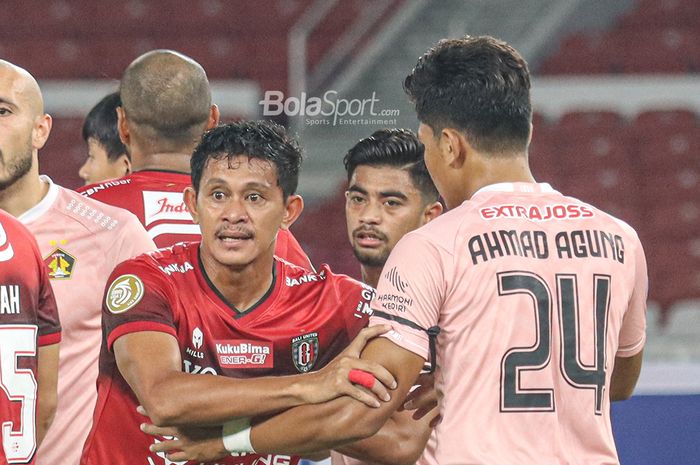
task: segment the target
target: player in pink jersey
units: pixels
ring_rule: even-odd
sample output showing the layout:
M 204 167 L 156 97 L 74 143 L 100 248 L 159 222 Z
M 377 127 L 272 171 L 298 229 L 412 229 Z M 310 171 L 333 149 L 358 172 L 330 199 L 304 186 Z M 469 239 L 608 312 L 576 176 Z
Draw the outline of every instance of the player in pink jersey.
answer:
M 97 395 L 95 388 L 98 370 L 98 357 L 101 338 L 101 298 L 106 281 L 114 267 L 122 261 L 156 247 L 137 219 L 127 211 L 92 200 L 54 184 L 46 176 L 39 176 L 38 151 L 48 136 L 51 128 L 51 118 L 43 113 L 40 91 L 33 78 L 25 71 L 3 61 L 0 65 L 0 93 L 3 99 L 4 122 L 25 120 L 25 125 L 14 124 L 2 133 L 9 135 L 13 144 L 2 148 L 3 158 L 8 160 L 9 174 L 0 187 L 0 207 L 19 218 L 36 237 L 54 290 L 63 326 L 63 339 L 59 362 L 58 405 L 54 422 L 37 454 L 37 464 L 59 463 L 69 465 L 78 463 L 81 453 L 75 445 L 83 443 L 89 431 Z
M 114 273 L 105 297 L 104 314 L 106 339 L 101 356 L 98 404 L 91 433 L 83 450 L 82 464 L 158 464 L 183 458 L 175 453 L 166 458 L 162 444 L 143 434 L 138 426 L 149 419 L 135 412 L 139 402 L 157 426 L 176 426 L 174 448 L 179 451 L 193 435 L 192 426 L 222 425 L 225 436 L 235 435 L 245 417 L 268 415 L 302 403 L 318 403 L 346 393 L 376 408 L 379 404 L 375 397 L 348 382 L 349 369 L 357 367 L 373 372 L 387 386 L 394 382 L 382 367 L 346 355 L 329 362 L 344 349 L 367 322 L 372 289 L 343 275 L 335 275 L 326 268 L 314 274 L 274 257 L 274 240 L 280 225 L 288 228 L 302 211 L 301 198 L 295 194 L 301 157 L 298 147 L 279 126 L 261 121 L 226 125 L 207 132 L 192 157 L 193 187 L 185 190 L 185 202 L 203 231 L 201 243 L 179 245 L 123 263 Z M 218 464 L 298 463 L 299 457 L 251 454 L 217 459 Z M 224 444 L 221 427 L 196 430 L 196 437 L 206 436 Z M 375 382 L 372 390 L 381 398 L 389 398 L 383 383 Z M 350 347 L 350 354 L 359 354 L 364 338 Z M 197 456 L 195 464 L 206 460 Z
M 217 106 L 212 104 L 209 83 L 204 69 L 192 59 L 176 52 L 165 50 L 155 50 L 142 55 L 129 65 L 120 83 L 122 106 L 117 109 L 119 135 L 131 154 L 133 173 L 120 179 L 83 187 L 78 191 L 89 197 L 129 210 L 137 216 L 159 247 L 165 247 L 181 241 L 197 241 L 200 237 L 199 228 L 193 222 L 182 197 L 183 190 L 190 185 L 190 156 L 205 130 L 216 126 L 220 120 Z M 313 269 L 308 258 L 289 230 L 281 229 L 277 236 L 276 252 L 278 256 L 308 269 Z
M 343 160 L 348 177 L 345 209 L 348 235 L 355 256 L 360 263 L 363 281 L 367 284 L 376 287 L 389 254 L 401 237 L 437 217 L 442 211 L 442 206 L 438 201 L 439 195 L 429 175 L 424 162 L 424 146 L 412 131 L 403 129 L 382 129 L 363 139 L 350 149 Z M 421 426 L 427 432 L 431 423 L 439 419 L 434 417 L 435 412 L 426 416 L 436 405 L 437 401 L 433 388 L 433 375 L 426 373 L 417 382 L 421 386 L 412 392 L 409 406 L 415 410 L 415 419 L 425 418 L 421 424 L 415 424 L 416 437 L 421 433 Z M 417 463 L 421 465 L 435 463 L 433 455 L 436 439 L 433 432 L 423 455 Z M 358 462 L 347 457 L 341 462 L 337 453 L 331 456 L 339 463 L 353 464 Z M 380 435 L 375 435 L 365 441 L 383 441 Z
M 443 465 L 466 464 L 530 465 L 577 464 L 618 464 L 609 415 L 610 401 L 630 397 L 639 374 L 644 341 L 647 276 L 643 251 L 635 232 L 623 222 L 591 206 L 553 191 L 547 184 L 537 184 L 529 170 L 527 152 L 531 129 L 530 81 L 526 63 L 515 50 L 503 42 L 486 36 L 442 41 L 424 55 L 403 84 L 414 102 L 420 123 L 419 136 L 426 148 L 426 164 L 450 211 L 425 226 L 406 235 L 393 250 L 379 282 L 372 323 L 391 323 L 394 331 L 368 345 L 362 357 L 383 364 L 400 383 L 391 402 L 370 410 L 345 397 L 318 406 L 294 408 L 252 427 L 248 436 L 250 447 L 259 452 L 308 453 L 374 433 L 397 408 L 427 359 L 437 366 L 436 386 L 441 396 L 442 423 L 437 427 L 437 462 Z
M 43 439 L 54 415 L 56 404 L 56 386 L 61 329 L 55 300 L 43 262 L 34 238 L 17 220 L 0 209 L 0 387 L 0 415 L 2 447 L 0 447 L 0 464 L 34 464 L 36 449 Z M 0 115 L 8 102 L 5 95 L 0 95 Z M 0 117 L 0 128 L 5 129 L 4 118 Z M 3 163 L 4 176 L 8 173 Z

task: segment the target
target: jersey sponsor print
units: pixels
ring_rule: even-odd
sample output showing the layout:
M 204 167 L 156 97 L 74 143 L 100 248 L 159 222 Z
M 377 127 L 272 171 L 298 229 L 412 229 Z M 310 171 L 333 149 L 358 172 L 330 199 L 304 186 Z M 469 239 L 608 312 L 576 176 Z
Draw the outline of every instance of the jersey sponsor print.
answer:
M 38 400 L 38 347 L 59 343 L 61 338 L 61 329 L 54 296 L 44 264 L 35 240 L 29 231 L 10 215 L 0 209 L 0 418 L 2 443 L 0 449 L 0 464 L 34 464 L 37 449 L 36 422 Z
M 115 340 L 127 334 L 140 331 L 157 331 L 171 334 L 178 340 L 183 371 L 191 374 L 224 376 L 240 378 L 297 374 L 321 368 L 345 348 L 368 321 L 369 303 L 374 293 L 372 289 L 346 276 L 332 274 L 326 266 L 313 276 L 306 270 L 281 260 L 275 260 L 273 284 L 261 301 L 243 312 L 229 306 L 210 282 L 200 263 L 198 243 L 185 243 L 142 256 L 121 264 L 113 273 L 106 292 L 103 309 L 105 338 L 101 353 L 98 386 L 98 405 L 95 411 L 93 427 L 84 449 L 81 464 L 86 465 L 109 464 L 116 465 L 161 465 L 169 463 L 164 456 L 150 453 L 148 449 L 155 439 L 140 432 L 139 424 L 148 420 L 136 412 L 137 399 L 117 369 L 112 348 Z M 219 461 L 220 465 L 277 463 L 297 464 L 300 458 L 280 455 L 264 456 L 248 454 Z
M 429 359 L 429 336 L 421 329 L 438 325 L 436 386 L 440 393 L 443 421 L 437 428 L 437 462 L 446 465 L 461 463 L 506 464 L 619 464 L 610 425 L 610 402 L 608 393 L 615 357 L 629 357 L 641 352 L 645 339 L 645 317 L 647 282 L 646 262 L 638 237 L 630 226 L 590 205 L 558 193 L 546 184 L 515 183 L 486 186 L 463 204 L 403 238 L 389 258 L 374 303 L 374 323 L 392 322 L 393 330 L 387 336 L 399 346 Z M 469 447 L 464 447 L 465 438 L 469 438 Z

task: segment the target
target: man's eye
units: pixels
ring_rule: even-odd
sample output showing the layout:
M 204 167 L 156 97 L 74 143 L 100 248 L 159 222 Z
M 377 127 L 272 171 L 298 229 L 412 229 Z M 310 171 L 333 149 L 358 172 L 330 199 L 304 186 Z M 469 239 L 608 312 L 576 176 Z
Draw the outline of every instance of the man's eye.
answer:
M 351 196 L 350 199 L 351 202 L 356 204 L 360 204 L 364 202 L 365 200 L 363 197 L 359 196 Z
M 222 192 L 220 191 L 216 191 L 212 193 L 212 197 L 216 200 L 224 200 L 225 196 L 226 195 Z
M 0 108 L 0 116 L 2 116 L 6 115 L 11 114 L 11 111 L 9 109 L 5 108 Z
M 259 201 L 262 200 L 262 196 L 259 194 L 253 193 L 255 194 L 249 194 L 248 196 L 248 200 L 254 203 Z
M 388 200 L 384 203 L 388 206 L 391 207 L 397 207 L 401 205 L 402 204 L 398 201 L 394 200 Z

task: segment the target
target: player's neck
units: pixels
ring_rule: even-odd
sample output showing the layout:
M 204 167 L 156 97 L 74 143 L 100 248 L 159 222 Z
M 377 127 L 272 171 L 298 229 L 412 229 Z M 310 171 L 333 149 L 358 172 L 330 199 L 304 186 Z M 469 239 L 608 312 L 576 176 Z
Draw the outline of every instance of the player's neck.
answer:
M 515 155 L 493 156 L 485 155 L 474 159 L 469 165 L 465 165 L 462 180 L 456 180 L 448 204 L 449 209 L 459 206 L 463 202 L 471 198 L 477 191 L 486 186 L 501 183 L 512 183 L 521 182 L 532 183 L 536 182 L 529 168 L 527 154 Z
M 269 290 L 273 282 L 273 273 L 274 259 L 272 254 L 262 257 L 241 268 L 228 267 L 217 262 L 205 254 L 201 254 L 201 261 L 208 278 L 228 304 L 241 311 L 245 311 L 260 301 Z
M 154 154 L 132 156 L 132 171 L 156 170 L 173 171 L 185 173 L 190 173 L 190 161 L 191 155 L 186 153 L 152 153 Z
M 382 267 L 372 267 L 361 265 L 362 281 L 366 284 L 376 289 L 378 283 L 381 276 Z
M 45 183 L 39 178 L 37 169 L 32 168 L 27 174 L 5 189 L 0 190 L 0 208 L 12 215 L 18 217 L 39 203 L 45 196 L 48 193 L 49 185 Z

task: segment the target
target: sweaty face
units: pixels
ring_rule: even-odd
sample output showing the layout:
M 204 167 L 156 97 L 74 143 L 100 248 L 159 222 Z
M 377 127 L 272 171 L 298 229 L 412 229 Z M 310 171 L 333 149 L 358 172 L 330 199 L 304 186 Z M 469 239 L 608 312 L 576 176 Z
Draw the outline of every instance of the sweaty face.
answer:
M 120 157 L 115 160 L 110 160 L 107 153 L 102 144 L 93 138 L 89 138 L 87 143 L 88 147 L 88 155 L 86 160 L 79 170 L 80 177 L 84 180 L 86 185 L 99 182 L 123 177 L 126 173 L 126 165 Z
M 4 190 L 13 184 L 30 170 L 32 165 L 33 146 L 32 141 L 35 114 L 25 95 L 26 90 L 24 82 L 20 79 L 10 70 L 0 67 L 0 190 Z
M 285 201 L 283 193 L 278 184 L 276 167 L 270 162 L 241 155 L 230 159 L 210 160 L 203 171 L 193 216 L 200 226 L 202 234 L 202 259 L 222 266 L 240 269 L 274 252 L 276 234 L 285 215 Z
M 382 267 L 396 243 L 407 233 L 421 226 L 424 222 L 425 205 L 420 192 L 415 186 L 407 171 L 389 166 L 358 166 L 352 175 L 346 195 L 346 216 L 348 235 L 356 257 L 364 266 Z

